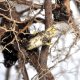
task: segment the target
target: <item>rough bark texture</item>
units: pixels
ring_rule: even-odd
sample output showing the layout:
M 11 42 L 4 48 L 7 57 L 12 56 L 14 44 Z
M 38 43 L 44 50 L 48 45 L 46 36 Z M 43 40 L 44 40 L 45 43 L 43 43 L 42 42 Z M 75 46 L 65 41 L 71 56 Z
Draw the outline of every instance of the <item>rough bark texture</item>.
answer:
M 25 66 L 22 68 L 23 79 L 25 80 L 29 80 L 28 74 Z
M 41 75 L 39 76 L 40 80 L 54 80 L 54 78 L 53 75 L 51 74 L 51 72 L 47 73 L 46 75 L 42 75 L 45 74 L 48 71 L 48 67 L 47 67 L 48 50 L 49 50 L 49 47 L 48 46 L 44 46 L 42 47 L 42 50 L 40 55 L 39 64 L 40 64 L 41 69 L 38 69 L 38 73 L 41 74 Z M 44 2 L 44 7 L 45 7 L 45 28 L 47 29 L 49 27 L 52 25 L 52 22 L 53 20 L 52 20 L 52 3 L 51 3 L 51 0 L 45 0 L 45 2 Z M 42 73 L 42 74 L 41 73 Z
M 45 0 L 44 4 L 45 12 L 45 23 L 46 29 L 51 26 L 53 21 L 52 18 L 52 5 L 51 0 Z
M 37 71 L 39 76 L 39 80 L 54 80 L 54 78 L 50 71 L 48 70 L 47 63 L 48 53 L 49 47 L 48 46 L 44 46 L 43 45 L 42 50 L 40 54 L 39 53 L 35 53 L 31 54 L 28 55 L 31 61 L 30 62 L 33 66 L 33 68 L 34 66 Z M 51 26 L 52 26 L 52 21 L 53 23 L 52 18 L 52 9 L 51 0 L 45 0 L 44 6 L 45 8 L 45 27 L 46 29 Z
M 20 71 L 21 69 L 21 73 L 23 76 L 23 80 L 29 80 L 28 72 L 27 71 L 25 65 L 25 58 L 26 54 L 25 56 L 26 52 L 25 49 L 21 48 L 19 49 L 22 50 L 18 53 L 19 55 L 18 56 L 19 58 L 18 63 L 19 61 L 19 66 L 18 64 Z

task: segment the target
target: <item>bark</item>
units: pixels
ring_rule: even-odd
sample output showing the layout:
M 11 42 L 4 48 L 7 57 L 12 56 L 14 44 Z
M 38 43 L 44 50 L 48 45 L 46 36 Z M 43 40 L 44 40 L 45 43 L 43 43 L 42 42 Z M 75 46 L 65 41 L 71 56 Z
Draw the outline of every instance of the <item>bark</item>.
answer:
M 70 4 L 70 0 L 64 0 L 64 4 L 66 7 L 66 11 L 69 17 L 71 15 Z
M 28 74 L 26 70 L 26 67 L 24 66 L 21 71 L 23 76 L 23 79 L 25 80 L 29 80 Z
M 53 24 L 52 15 L 52 5 L 51 0 L 45 0 L 44 4 L 45 12 L 45 27 L 46 29 L 52 25 Z
M 41 74 L 41 75 L 39 75 L 39 80 L 54 80 L 54 78 L 53 75 L 51 74 L 51 72 L 47 73 L 48 70 L 48 67 L 47 67 L 48 50 L 49 50 L 49 47 L 48 46 L 44 46 L 42 47 L 42 50 L 40 55 L 39 64 L 40 64 L 40 69 L 37 70 L 39 74 Z M 44 2 L 44 8 L 45 8 L 45 27 L 47 29 L 49 27 L 52 26 L 53 20 L 52 20 L 52 3 L 51 3 L 51 0 L 45 0 L 45 2 Z M 43 74 L 47 73 L 46 75 Z M 41 73 L 42 73 L 42 74 Z
M 54 80 L 54 78 L 50 71 L 48 70 L 47 63 L 47 59 L 49 52 L 48 54 L 49 47 L 48 46 L 44 46 L 43 45 L 42 50 L 40 54 L 38 52 L 30 54 L 28 52 L 29 55 L 28 56 L 30 60 L 29 63 L 30 61 L 31 65 L 33 65 L 33 68 L 34 66 L 36 70 L 37 70 L 39 78 L 39 80 Z M 45 25 L 46 29 L 51 26 L 52 26 L 52 21 L 53 23 L 52 16 L 52 9 L 51 0 L 45 0 L 44 6 L 45 8 Z
M 21 71 L 22 76 L 23 74 L 23 80 L 29 80 L 28 74 L 25 66 L 25 58 L 26 54 L 25 56 L 26 51 L 22 48 L 19 49 L 22 50 L 18 53 L 19 55 L 18 54 L 19 60 L 18 59 L 19 64 L 19 68 Z
M 9 80 L 10 74 L 10 68 L 8 68 L 6 72 L 5 79 L 5 80 Z

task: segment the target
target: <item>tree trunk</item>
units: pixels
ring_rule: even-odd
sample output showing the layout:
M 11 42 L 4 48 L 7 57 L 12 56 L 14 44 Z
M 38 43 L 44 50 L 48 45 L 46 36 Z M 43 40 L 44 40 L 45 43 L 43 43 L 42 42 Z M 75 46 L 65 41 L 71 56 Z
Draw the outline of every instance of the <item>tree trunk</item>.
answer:
M 49 47 L 48 46 L 44 46 L 43 45 L 42 50 L 40 54 L 40 58 L 39 61 L 40 69 L 37 70 L 39 74 L 39 80 L 54 80 L 54 78 L 50 71 L 48 71 L 47 63 L 48 53 Z M 45 0 L 44 4 L 45 12 L 45 27 L 46 29 L 51 26 L 52 26 L 53 21 L 52 18 L 52 5 L 51 0 Z

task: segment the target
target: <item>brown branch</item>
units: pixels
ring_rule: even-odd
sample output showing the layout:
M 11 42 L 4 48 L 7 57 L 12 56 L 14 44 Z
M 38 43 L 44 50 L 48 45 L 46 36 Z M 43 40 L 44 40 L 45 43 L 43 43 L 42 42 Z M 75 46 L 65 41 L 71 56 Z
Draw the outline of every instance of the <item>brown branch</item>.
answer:
M 5 0 L 0 0 L 0 2 L 5 2 Z
M 6 29 L 0 26 L 0 39 L 1 37 L 6 31 Z
M 49 1 L 50 0 L 45 0 L 44 6 L 45 10 L 45 25 L 46 29 L 51 26 L 52 26 L 53 22 L 52 17 L 52 5 L 51 0 Z
M 20 52 L 19 53 L 19 67 L 23 76 L 23 80 L 29 80 L 28 74 L 25 66 L 25 60 L 26 54 L 25 56 L 26 51 L 25 50 L 21 48 Z
M 8 68 L 6 72 L 5 80 L 9 80 L 10 74 L 10 68 Z
M 24 66 L 21 71 L 22 72 L 23 78 L 25 80 L 29 80 L 28 74 L 25 66 Z
M 19 32 L 23 32 L 27 30 L 32 24 L 36 17 L 42 10 L 42 9 L 32 17 L 29 21 L 29 23 Z
M 43 46 L 42 49 L 39 60 L 40 67 L 41 68 L 37 70 L 39 74 L 40 73 L 43 73 L 39 75 L 39 77 L 40 79 L 41 80 L 54 80 L 54 78 L 52 74 L 50 73 L 52 72 L 50 72 L 43 76 L 41 75 L 45 74 L 46 73 L 48 69 L 47 64 L 48 53 L 49 47 L 47 46 Z M 51 0 L 45 0 L 44 4 L 45 12 L 45 27 L 46 29 L 51 26 L 52 26 L 53 21 L 52 18 L 52 5 Z M 41 77 L 42 76 L 42 78 L 40 78 Z
M 44 9 L 44 5 L 42 4 L 38 4 L 34 3 L 34 5 L 32 1 L 24 0 L 13 0 L 15 1 L 11 1 L 14 5 L 15 3 L 18 4 L 23 4 L 31 7 L 31 9 L 36 9 L 34 10 L 38 9 L 41 9 L 43 7 Z M 52 4 L 52 8 L 54 9 L 55 8 L 55 4 Z
M 64 4 L 66 7 L 66 11 L 69 17 L 71 15 L 70 4 L 70 0 L 64 0 Z
M 0 13 L 0 17 L 1 16 L 8 20 L 12 22 L 18 23 L 22 23 L 22 22 L 12 19 L 8 17 L 3 14 Z
M 74 31 L 75 35 L 79 38 L 80 38 L 80 31 L 73 19 L 71 16 L 69 19 L 69 24 L 72 28 Z

